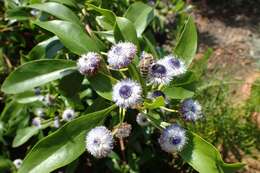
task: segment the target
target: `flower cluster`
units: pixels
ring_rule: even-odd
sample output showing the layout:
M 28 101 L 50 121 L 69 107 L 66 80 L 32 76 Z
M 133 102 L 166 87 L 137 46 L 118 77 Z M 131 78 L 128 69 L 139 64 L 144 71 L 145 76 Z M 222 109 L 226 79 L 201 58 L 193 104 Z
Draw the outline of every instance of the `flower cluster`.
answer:
M 153 120 L 149 119 L 149 112 L 145 107 L 144 101 L 148 100 L 154 102 L 159 97 L 164 97 L 164 105 L 168 106 L 171 101 L 163 92 L 162 87 L 169 85 L 175 77 L 183 74 L 187 71 L 187 67 L 183 61 L 172 55 L 168 55 L 162 58 L 157 60 L 150 54 L 146 52 L 142 52 L 139 64 L 139 71 L 143 79 L 144 83 L 131 79 L 132 76 L 123 72 L 129 67 L 129 66 L 137 55 L 137 48 L 133 43 L 127 42 L 119 42 L 111 47 L 111 48 L 107 53 L 107 67 L 118 72 L 122 77 L 124 79 L 117 79 L 117 83 L 112 87 L 112 99 L 119 108 L 119 124 L 115 126 L 113 132 L 109 130 L 104 126 L 99 126 L 94 128 L 87 133 L 86 140 L 86 147 L 89 153 L 95 157 L 100 158 L 108 156 L 111 152 L 113 148 L 114 139 L 113 136 L 120 139 L 120 145 L 122 144 L 122 140 L 130 135 L 132 128 L 131 124 L 125 123 L 124 120 L 127 109 L 137 109 L 139 112 L 136 117 L 136 123 L 142 126 L 154 125 Z M 178 152 L 182 150 L 187 142 L 186 132 L 183 128 L 176 124 L 166 126 L 162 126 L 163 130 L 158 141 L 162 149 L 163 150 L 170 153 L 174 152 Z M 95 75 L 99 69 L 102 57 L 97 53 L 92 52 L 82 55 L 78 61 L 78 69 L 81 74 L 89 76 Z M 195 121 L 201 117 L 201 107 L 198 102 L 191 99 L 186 99 L 181 103 L 179 111 L 184 119 Z M 64 120 L 69 121 L 74 117 L 74 110 L 68 109 L 64 111 L 62 116 Z M 166 107 L 158 107 L 162 112 L 169 111 L 175 112 L 178 110 L 172 110 Z M 147 88 L 151 90 L 146 92 Z M 163 125 L 168 123 L 162 122 Z

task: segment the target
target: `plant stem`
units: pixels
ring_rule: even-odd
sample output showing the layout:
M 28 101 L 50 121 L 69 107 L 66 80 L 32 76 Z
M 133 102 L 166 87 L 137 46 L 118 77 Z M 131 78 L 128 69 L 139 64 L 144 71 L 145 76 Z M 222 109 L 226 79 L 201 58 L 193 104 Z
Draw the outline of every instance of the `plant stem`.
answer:
M 119 138 L 119 141 L 121 153 L 123 162 L 123 164 L 126 164 L 126 160 L 125 151 L 125 147 L 124 143 L 123 138 Z
M 172 110 L 174 109 L 167 108 L 163 106 L 160 107 L 160 108 L 166 111 L 171 112 L 179 112 L 176 110 Z

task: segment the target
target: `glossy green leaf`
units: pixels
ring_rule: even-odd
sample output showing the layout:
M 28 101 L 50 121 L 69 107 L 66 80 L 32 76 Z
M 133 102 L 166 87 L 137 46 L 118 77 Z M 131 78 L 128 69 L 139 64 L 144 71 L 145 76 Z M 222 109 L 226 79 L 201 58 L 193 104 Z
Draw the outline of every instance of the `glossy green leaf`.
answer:
M 116 17 L 116 25 L 114 29 L 114 34 L 116 41 L 128 41 L 133 43 L 138 46 L 139 44 L 137 36 L 135 27 L 131 21 L 123 17 Z
M 102 37 L 108 41 L 114 44 L 116 43 L 114 36 L 113 30 L 108 30 L 110 31 L 95 31 L 95 33 L 99 35 L 101 37 Z
M 113 30 L 114 26 L 114 23 L 112 26 L 111 21 L 109 21 L 106 17 L 102 16 L 97 16 L 96 19 L 97 22 L 99 26 L 100 26 L 104 29 L 108 31 L 109 30 Z
M 30 8 L 32 8 L 40 10 L 50 14 L 60 19 L 66 20 L 72 22 L 70 23 L 74 23 L 78 25 L 81 25 L 81 23 L 77 15 L 71 10 L 67 7 L 61 4 L 54 2 L 48 2 L 44 3 L 34 4 L 27 6 Z
M 21 7 L 15 7 L 17 8 L 7 10 L 6 12 L 7 16 L 7 18 L 14 20 L 20 20 L 18 21 L 27 20 L 31 17 L 29 13 L 25 8 Z
M 13 113 L 17 114 L 18 115 L 22 110 L 24 106 L 20 104 L 18 104 L 14 101 L 13 101 L 11 102 L 10 102 L 7 104 L 5 106 L 2 112 L 1 111 L 0 120 L 4 122 L 5 122 L 10 118 L 11 118 Z
M 23 65 L 19 67 L 8 76 L 4 82 L 2 86 L 2 91 L 8 94 L 14 94 L 23 92 L 27 90 L 33 89 L 35 87 L 45 84 L 54 80 L 59 79 L 65 76 L 74 72 L 76 68 L 76 64 L 74 61 L 64 60 L 39 60 L 37 61 L 32 61 Z
M 39 132 L 39 128 L 34 126 L 30 127 L 29 127 L 22 129 L 20 129 L 18 130 L 16 135 L 13 141 L 12 146 L 13 147 L 17 147 L 23 144 L 31 138 L 31 137 L 35 135 Z
M 148 5 L 145 4 L 141 2 L 135 2 L 130 6 L 124 15 L 124 17 L 128 19 L 133 22 L 134 25 L 136 29 L 137 35 L 139 37 L 141 37 L 142 34 L 146 28 L 152 20 L 154 16 L 154 12 L 153 8 Z
M 241 169 L 244 165 L 240 163 L 234 164 L 228 164 L 224 163 L 219 152 L 218 151 L 215 147 L 206 141 L 196 134 L 191 132 L 187 132 L 188 138 L 188 142 L 185 147 L 183 151 L 180 154 L 184 161 L 185 161 L 191 165 L 195 170 L 201 173 L 221 173 L 225 172 L 228 173 L 232 173 L 233 171 Z M 226 172 L 228 170 L 231 172 Z
M 165 94 L 168 97 L 172 99 L 184 99 L 192 97 L 194 94 L 195 93 L 191 91 L 181 87 L 174 87 L 170 85 L 168 86 L 163 90 Z
M 29 52 L 28 57 L 31 60 L 43 59 L 48 58 L 52 58 L 57 52 L 58 51 L 63 48 L 63 46 L 60 42 L 58 38 L 58 37 L 55 36 L 39 43 Z
M 15 96 L 15 101 L 19 103 L 24 104 L 31 103 L 37 101 L 41 99 L 41 96 L 39 96 L 35 95 L 35 94 L 34 90 L 29 90 L 31 91 L 25 91 L 27 92 L 20 93 Z
M 186 65 L 189 65 L 194 57 L 197 49 L 197 33 L 195 24 L 193 19 L 191 16 L 187 18 L 186 23 L 185 23 L 181 34 L 177 41 L 177 44 L 174 50 L 174 53 L 185 61 Z
M 146 102 L 144 102 L 144 107 L 148 109 L 155 109 L 165 105 L 165 102 L 163 97 L 161 96 L 159 97 L 157 97 L 152 103 Z
M 104 9 L 96 6 L 92 4 L 87 3 L 88 10 L 94 10 L 99 13 L 102 14 L 103 18 L 105 18 L 105 20 L 110 26 L 114 26 L 116 20 L 116 16 L 113 11 L 107 10 L 109 9 Z
M 116 79 L 112 78 L 112 77 L 107 75 L 103 73 L 99 73 L 92 77 L 89 77 L 88 79 L 92 88 L 102 97 L 109 100 L 112 100 L 112 91 L 113 85 L 117 82 Z
M 84 115 L 66 124 L 61 128 L 55 132 L 39 141 L 26 156 L 22 165 L 18 172 L 19 173 L 48 173 L 52 171 L 68 164 L 80 156 L 85 150 L 85 136 L 87 132 L 92 128 L 100 124 L 102 120 L 104 120 L 110 111 L 111 111 L 117 106 L 113 105 L 113 106 L 103 110 Z
M 70 22 L 66 21 L 57 20 L 53 20 L 51 21 L 43 22 L 39 21 L 35 21 L 34 23 L 39 26 L 53 33 L 58 36 L 63 45 L 74 53 L 80 55 L 86 53 L 90 51 L 98 51 L 99 49 L 96 42 L 90 37 L 89 37 L 83 29 L 79 26 Z
M 49 1 L 56 2 L 66 5 L 73 7 L 77 7 L 77 2 L 74 0 L 51 0 Z

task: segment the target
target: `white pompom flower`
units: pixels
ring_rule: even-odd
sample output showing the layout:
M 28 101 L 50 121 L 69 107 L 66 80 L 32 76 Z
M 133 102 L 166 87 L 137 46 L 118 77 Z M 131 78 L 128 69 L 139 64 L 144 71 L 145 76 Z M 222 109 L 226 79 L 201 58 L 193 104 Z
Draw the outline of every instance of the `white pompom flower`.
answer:
M 187 69 L 185 63 L 181 60 L 172 55 L 167 55 L 169 56 L 165 56 L 164 58 L 168 64 L 172 69 L 173 71 L 173 75 L 176 76 L 183 74 L 187 71 Z
M 42 108 L 36 108 L 35 110 L 35 114 L 39 117 L 44 117 L 45 115 L 44 109 Z
M 94 128 L 90 131 L 89 131 L 86 137 L 86 148 L 88 152 L 92 155 L 97 158 L 103 158 L 109 155 L 113 149 L 113 143 L 114 141 L 113 136 L 110 130 L 109 130 L 104 126 L 99 126 Z
M 53 127 L 55 128 L 59 128 L 60 126 L 60 120 L 58 116 L 55 116 L 54 118 Z
M 129 42 L 119 42 L 111 48 L 108 52 L 107 57 L 108 57 L 107 59 L 109 66 L 114 69 L 119 69 L 125 67 L 126 67 L 131 63 L 134 58 L 136 54 L 137 50 L 136 46 L 133 43 Z
M 102 58 L 98 53 L 94 52 L 89 52 L 86 54 L 84 54 L 78 59 L 77 64 L 78 69 L 81 74 L 91 76 L 97 73 L 97 72 L 100 67 Z
M 13 162 L 14 166 L 15 164 L 16 169 L 19 169 L 21 166 L 23 162 L 21 159 L 15 159 Z
M 181 151 L 184 147 L 187 141 L 186 134 L 185 130 L 178 125 L 177 124 L 173 124 L 164 129 L 159 139 L 159 143 L 162 149 L 163 150 L 169 153 L 177 152 Z
M 203 114 L 202 113 L 202 108 L 198 101 L 191 99 L 185 99 L 181 104 L 181 106 L 180 111 L 184 119 L 190 121 L 195 121 L 201 118 L 202 118 Z
M 157 63 L 152 64 L 149 70 L 148 77 L 149 82 L 152 84 L 161 84 L 166 85 L 170 83 L 174 75 L 174 71 L 172 69 L 169 65 L 169 63 L 165 60 L 167 59 L 161 59 L 156 62 Z
M 38 128 L 41 128 L 41 118 L 40 117 L 36 117 L 32 119 L 32 125 Z
M 63 120 L 68 121 L 70 121 L 75 118 L 75 111 L 73 109 L 67 108 L 69 109 L 65 109 L 62 114 L 62 116 Z
M 140 85 L 136 82 L 132 80 L 128 79 L 124 79 L 124 80 L 118 82 L 113 88 L 113 94 L 112 98 L 115 103 L 120 107 L 125 108 L 133 108 L 140 104 L 142 100 L 142 89 Z
M 149 122 L 147 118 L 144 113 L 138 113 L 137 118 L 136 116 L 136 121 L 138 125 L 142 126 L 146 126 L 150 123 Z

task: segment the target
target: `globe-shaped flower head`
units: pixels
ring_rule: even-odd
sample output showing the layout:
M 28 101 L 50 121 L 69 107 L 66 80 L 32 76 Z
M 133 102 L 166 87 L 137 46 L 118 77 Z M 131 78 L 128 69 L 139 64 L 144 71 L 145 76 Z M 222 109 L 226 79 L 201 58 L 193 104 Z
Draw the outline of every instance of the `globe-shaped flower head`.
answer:
M 142 99 L 141 95 L 142 93 L 142 89 L 140 85 L 136 82 L 133 81 L 129 79 L 124 79 L 116 84 L 113 88 L 113 100 L 119 107 L 126 108 L 133 108 L 139 104 L 141 104 L 140 103 Z
M 70 120 L 74 119 L 75 115 L 75 111 L 73 109 L 67 108 L 69 109 L 65 109 L 62 114 L 62 118 L 66 121 L 72 121 Z
M 182 60 L 178 59 L 172 55 L 169 55 L 164 58 L 169 65 L 172 69 L 173 71 L 173 75 L 175 76 L 180 75 L 185 73 L 187 69 L 184 62 Z
M 181 109 L 180 111 L 184 119 L 191 121 L 195 121 L 200 118 L 202 117 L 202 110 L 201 106 L 198 101 L 194 101 L 193 99 L 187 99 L 183 101 L 181 105 Z
M 32 125 L 38 128 L 41 128 L 41 118 L 40 117 L 36 117 L 32 119 Z
M 83 55 L 79 58 L 77 63 L 78 69 L 81 74 L 91 76 L 97 73 L 98 70 L 101 64 L 102 57 L 97 53 L 93 52 L 89 52 L 89 53 Z
M 147 126 L 149 123 L 148 119 L 146 117 L 143 113 L 138 113 L 137 118 L 136 116 L 136 121 L 138 125 L 143 126 Z
M 157 63 L 152 64 L 149 70 L 148 78 L 151 84 L 162 84 L 166 85 L 169 84 L 172 79 L 173 75 L 173 71 L 166 60 L 165 59 L 161 59 L 156 62 Z
M 86 137 L 86 147 L 89 153 L 95 157 L 100 158 L 101 158 L 105 157 L 109 155 L 113 148 L 113 138 L 112 134 L 106 127 L 102 126 L 97 126 L 99 127 L 96 127 L 90 131 L 88 133 Z
M 165 129 L 164 129 L 159 139 L 159 143 L 162 149 L 163 150 L 169 153 L 172 153 L 177 151 L 181 151 L 185 145 L 187 138 L 186 140 L 185 130 L 178 125 L 176 124 L 174 124 L 169 126 Z
M 137 50 L 136 46 L 132 43 L 128 42 L 119 42 L 119 43 L 113 46 L 112 47 L 109 51 L 107 57 L 109 58 L 107 59 L 109 66 L 110 66 L 115 69 L 119 69 L 127 66 L 131 63 L 134 58 L 136 54 Z
M 23 162 L 21 159 L 15 159 L 13 162 L 14 166 L 15 164 L 16 169 L 19 169 L 21 166 Z

